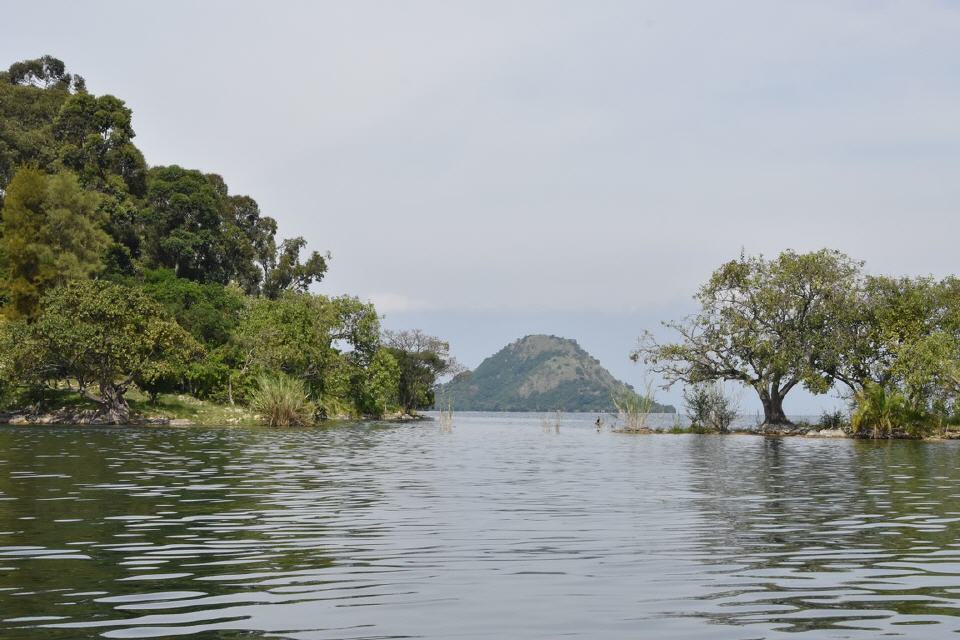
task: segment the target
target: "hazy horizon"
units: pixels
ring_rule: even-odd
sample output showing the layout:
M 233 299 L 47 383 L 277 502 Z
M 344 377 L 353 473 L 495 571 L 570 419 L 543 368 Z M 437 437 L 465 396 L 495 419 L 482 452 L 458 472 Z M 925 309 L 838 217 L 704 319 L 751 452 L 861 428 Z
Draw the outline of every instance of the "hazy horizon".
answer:
M 743 251 L 766 254 L 831 247 L 863 260 L 871 273 L 944 275 L 954 271 L 960 160 L 959 5 L 943 2 L 652 2 L 318 3 L 170 2 L 159 4 L 36 2 L 8 8 L 11 26 L 0 45 L 0 66 L 51 53 L 86 78 L 91 93 L 118 95 L 133 110 L 137 144 L 152 166 L 175 163 L 222 175 L 233 193 L 251 194 L 279 223 L 281 236 L 303 235 L 314 249 L 332 252 L 331 270 L 316 292 L 354 294 L 376 303 L 390 329 L 420 327 L 450 341 L 455 356 L 471 368 L 512 340 L 535 332 L 575 338 L 619 378 L 636 385 L 644 373 L 626 358 L 639 333 L 693 310 L 691 296 L 715 267 Z M 795 393 L 787 399 L 787 411 L 799 415 L 837 404 L 836 398 Z M 744 393 L 744 411 L 755 411 L 756 398 Z M 660 397 L 679 406 L 677 390 Z

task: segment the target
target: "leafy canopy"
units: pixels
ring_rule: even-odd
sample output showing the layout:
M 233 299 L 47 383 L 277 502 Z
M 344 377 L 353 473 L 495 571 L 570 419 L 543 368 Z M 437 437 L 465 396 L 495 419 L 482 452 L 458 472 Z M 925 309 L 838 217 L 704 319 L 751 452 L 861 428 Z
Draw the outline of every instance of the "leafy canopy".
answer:
M 275 300 L 260 298 L 253 301 L 237 329 L 234 346 L 239 367 L 268 371 L 278 371 L 303 380 L 314 400 L 330 397 L 349 398 L 351 394 L 351 380 L 356 371 L 369 365 L 379 346 L 379 319 L 373 306 L 348 296 L 334 298 L 289 292 Z
M 458 365 L 449 352 L 449 344 L 436 337 L 426 334 L 419 329 L 409 331 L 385 331 L 384 342 L 399 366 L 399 380 L 398 399 L 401 407 L 407 412 L 430 408 L 434 405 L 437 379 L 447 373 L 456 372 Z
M 671 383 L 681 381 L 692 384 L 716 380 L 737 381 L 756 390 L 764 407 L 766 423 L 771 424 L 787 422 L 782 406 L 783 398 L 799 383 L 815 393 L 825 392 L 833 383 L 829 367 L 836 359 L 836 344 L 833 338 L 842 322 L 842 310 L 855 301 L 860 265 L 840 252 L 825 250 L 803 254 L 786 251 L 773 260 L 742 255 L 717 269 L 695 297 L 701 309 L 684 321 L 664 323 L 680 335 L 679 342 L 659 344 L 647 333 L 632 358 L 644 361 Z
M 3 231 L 0 247 L 5 258 L 6 284 L 10 301 L 8 312 L 15 317 L 35 317 L 39 299 L 46 290 L 73 280 L 87 278 L 97 273 L 102 267 L 102 257 L 110 241 L 109 235 L 103 230 L 103 217 L 98 207 L 100 199 L 96 194 L 82 189 L 76 177 L 68 173 L 47 176 L 37 169 L 24 168 L 17 172 L 9 186 L 2 213 Z
M 74 282 L 50 291 L 42 299 L 42 312 L 38 319 L 27 327 L 24 341 L 19 353 L 17 370 L 45 380 L 75 381 L 81 394 L 103 405 L 110 414 L 122 421 L 130 413 L 123 395 L 138 378 L 149 378 L 172 366 L 180 365 L 200 354 L 201 346 L 171 318 L 160 305 L 139 290 L 108 282 L 87 280 Z

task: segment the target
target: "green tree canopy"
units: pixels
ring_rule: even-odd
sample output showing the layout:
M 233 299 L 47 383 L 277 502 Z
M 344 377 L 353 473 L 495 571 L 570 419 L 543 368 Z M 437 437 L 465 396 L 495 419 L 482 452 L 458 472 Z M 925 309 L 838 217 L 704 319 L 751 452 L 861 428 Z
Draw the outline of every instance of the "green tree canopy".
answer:
M 390 406 L 395 406 L 398 401 L 399 386 L 401 373 L 399 365 L 394 357 L 388 349 L 380 348 L 374 354 L 368 366 L 364 369 L 359 370 L 354 379 L 355 391 L 358 409 L 361 413 L 378 417 L 384 415 Z
M 838 327 L 837 338 L 840 343 L 836 349 L 837 361 L 832 372 L 833 376 L 853 392 L 861 391 L 871 382 L 883 387 L 894 380 L 900 359 L 905 349 L 937 331 L 946 310 L 944 291 L 932 278 L 892 278 L 884 276 L 867 276 L 859 287 L 856 302 L 843 308 L 843 321 Z
M 0 76 L 0 206 L 2 206 L 2 195 L 17 169 L 23 166 L 34 166 L 51 172 L 55 171 L 59 158 L 59 146 L 53 137 L 53 123 L 63 103 L 70 95 L 69 89 L 56 83 L 48 88 L 41 88 L 31 83 L 11 82 L 9 72 L 0 74 L 6 77 L 6 82 Z
M 94 193 L 82 190 L 75 175 L 67 173 L 49 176 L 36 169 L 25 168 L 18 171 L 9 185 L 2 213 L 3 231 L 0 247 L 5 258 L 6 284 L 10 301 L 8 308 L 14 316 L 32 317 L 36 314 L 39 298 L 45 290 L 70 280 L 90 277 L 102 268 L 102 257 L 111 239 L 102 227 L 104 221 L 99 209 L 99 197 Z
M 836 362 L 829 373 L 848 388 L 851 393 L 865 398 L 901 389 L 915 411 L 934 411 L 933 403 L 947 407 L 955 402 L 960 382 L 958 355 L 960 351 L 960 282 L 951 277 L 939 282 L 929 277 L 912 278 L 902 277 L 868 276 L 858 291 L 856 303 L 846 306 L 835 337 L 838 342 Z M 872 391 L 865 393 L 866 387 L 874 387 Z
M 173 320 L 158 303 L 139 290 L 103 281 L 77 281 L 50 291 L 43 296 L 40 317 L 27 328 L 19 349 L 16 370 L 31 373 L 34 383 L 50 379 L 76 382 L 78 391 L 85 397 L 99 404 L 105 417 L 113 423 L 129 422 L 129 407 L 125 398 L 126 391 L 139 378 L 149 378 L 171 366 L 181 365 L 200 354 L 201 346 Z
M 275 300 L 264 298 L 254 300 L 237 330 L 235 346 L 238 365 L 241 369 L 254 368 L 265 371 L 279 371 L 300 379 L 306 383 L 313 399 L 322 401 L 327 398 L 350 399 L 351 379 L 356 367 L 368 366 L 379 345 L 379 319 L 373 306 L 348 296 L 333 298 L 289 291 Z
M 131 279 L 129 284 L 138 286 L 149 296 L 162 305 L 171 316 L 196 339 L 208 347 L 213 348 L 226 344 L 230 339 L 240 320 L 245 307 L 245 301 L 241 291 L 234 287 L 225 287 L 215 284 L 204 284 L 177 277 L 171 270 L 145 270 L 142 280 Z
M 54 135 L 60 146 L 60 157 L 64 166 L 78 173 L 85 184 L 101 190 L 109 189 L 111 176 L 119 177 L 125 190 L 136 196 L 144 196 L 146 189 L 146 164 L 141 153 L 131 142 L 135 135 L 132 125 L 132 114 L 123 101 L 109 95 L 96 97 L 87 93 L 77 93 L 66 99 L 53 123 Z
M 648 332 L 632 356 L 636 360 L 643 360 L 670 383 L 681 381 L 692 384 L 714 380 L 737 381 L 756 390 L 764 409 L 765 424 L 789 424 L 783 409 L 783 400 L 794 387 L 802 384 L 813 392 L 824 393 L 833 383 L 832 373 L 838 347 L 835 337 L 844 321 L 843 310 L 856 303 L 860 264 L 836 251 L 822 250 L 804 255 L 787 250 L 774 259 L 742 256 L 719 267 L 696 295 L 701 310 L 683 321 L 664 323 L 681 335 L 677 343 L 659 344 Z
M 416 330 L 386 331 L 383 338 L 385 344 L 399 365 L 400 374 L 399 379 L 398 398 L 400 405 L 406 412 L 411 413 L 421 409 L 428 409 L 434 405 L 437 380 L 444 375 L 458 373 L 459 366 L 449 353 L 449 344 L 416 328 Z
M 46 89 L 56 88 L 65 90 L 72 89 L 81 92 L 85 90 L 85 81 L 80 75 L 72 75 L 66 72 L 66 67 L 63 61 L 49 55 L 45 55 L 39 58 L 14 63 L 10 66 L 2 79 L 13 85 L 29 86 Z
M 231 276 L 223 231 L 223 224 L 219 204 L 219 195 L 210 180 L 199 171 L 185 169 L 175 166 L 150 168 L 148 178 L 146 223 L 147 229 L 146 246 L 151 266 L 170 269 L 178 276 L 201 282 L 217 282 L 225 285 Z
M 145 233 L 144 243 L 148 265 L 170 269 L 179 277 L 202 282 L 226 283 L 231 280 L 238 282 L 246 292 L 276 298 L 286 291 L 305 292 L 311 283 L 321 280 L 327 269 L 327 258 L 314 251 L 304 262 L 299 256 L 307 242 L 299 237 L 276 244 L 276 220 L 262 215 L 256 201 L 248 196 L 229 195 L 226 184 L 220 176 L 174 166 L 150 168 L 147 183 L 147 209 L 144 217 Z
M 296 237 L 291 239 L 284 240 L 263 265 L 264 272 L 263 295 L 269 298 L 276 298 L 285 291 L 305 292 L 313 282 L 320 282 L 327 272 L 329 256 L 324 256 L 314 250 L 305 262 L 301 262 L 300 253 L 306 245 L 306 241 L 301 237 Z

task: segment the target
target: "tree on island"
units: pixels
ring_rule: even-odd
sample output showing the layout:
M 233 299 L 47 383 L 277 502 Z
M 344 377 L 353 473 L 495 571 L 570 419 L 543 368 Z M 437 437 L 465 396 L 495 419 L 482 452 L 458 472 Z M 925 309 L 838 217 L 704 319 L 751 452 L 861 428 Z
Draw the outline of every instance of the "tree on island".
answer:
M 856 303 L 860 264 L 838 251 L 821 250 L 803 255 L 787 250 L 775 259 L 742 256 L 721 266 L 695 296 L 701 310 L 682 321 L 663 323 L 680 334 L 679 342 L 659 344 L 648 331 L 630 358 L 644 361 L 654 372 L 663 375 L 669 385 L 679 382 L 690 384 L 712 381 L 736 381 L 756 390 L 763 407 L 765 426 L 790 425 L 783 408 L 784 397 L 799 384 L 816 393 L 824 393 L 833 385 L 838 345 L 834 339 L 844 320 L 844 311 Z
M 50 291 L 41 300 L 41 316 L 31 324 L 9 323 L 6 329 L 17 334 L 16 344 L 9 344 L 13 356 L 6 368 L 13 371 L 23 382 L 34 385 L 50 381 L 75 383 L 81 396 L 98 404 L 103 421 L 119 424 L 129 422 L 131 410 L 124 395 L 134 382 L 163 374 L 172 367 L 181 366 L 201 352 L 201 346 L 170 317 L 158 303 L 139 290 L 107 282 L 87 280 L 74 282 Z
M 447 375 L 454 375 L 462 370 L 461 366 L 449 353 L 449 344 L 436 337 L 428 335 L 417 328 L 416 330 L 384 331 L 384 343 L 399 365 L 399 402 L 402 409 L 407 413 L 432 407 L 435 400 L 435 388 L 438 378 Z

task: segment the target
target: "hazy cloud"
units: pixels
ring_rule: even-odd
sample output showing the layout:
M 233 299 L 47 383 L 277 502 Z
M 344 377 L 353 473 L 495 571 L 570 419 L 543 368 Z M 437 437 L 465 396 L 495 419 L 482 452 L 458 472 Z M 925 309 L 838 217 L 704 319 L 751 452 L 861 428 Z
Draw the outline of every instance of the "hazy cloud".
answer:
M 873 271 L 942 274 L 954 270 L 960 196 L 960 82 L 960 14 L 955 3 L 928 0 L 755 2 L 304 2 L 22 3 L 10 8 L 0 51 L 8 62 L 51 52 L 87 78 L 91 90 L 123 96 L 134 110 L 137 140 L 150 163 L 179 163 L 221 173 L 235 192 L 252 194 L 280 222 L 282 234 L 303 234 L 314 247 L 334 254 L 324 292 L 350 292 L 377 301 L 392 323 L 418 319 L 417 311 L 499 310 L 547 326 L 556 314 L 594 312 L 595 323 L 579 315 L 582 334 L 603 337 L 606 317 L 682 310 L 714 266 L 738 253 L 835 247 L 865 260 Z M 470 332 L 458 324 L 452 340 L 470 344 Z

